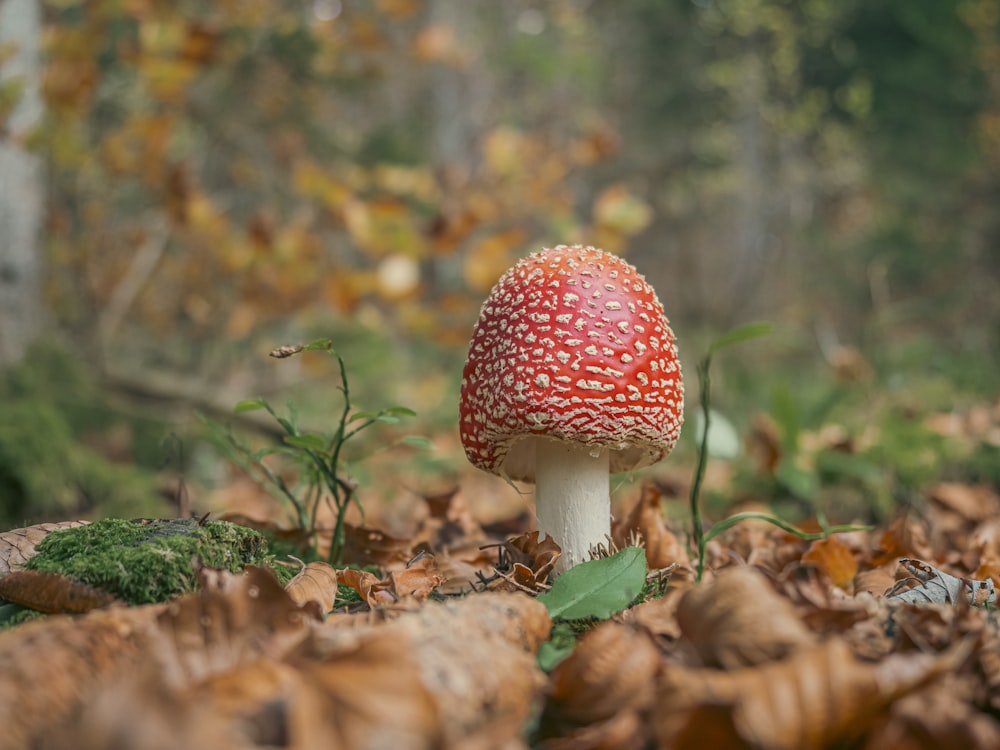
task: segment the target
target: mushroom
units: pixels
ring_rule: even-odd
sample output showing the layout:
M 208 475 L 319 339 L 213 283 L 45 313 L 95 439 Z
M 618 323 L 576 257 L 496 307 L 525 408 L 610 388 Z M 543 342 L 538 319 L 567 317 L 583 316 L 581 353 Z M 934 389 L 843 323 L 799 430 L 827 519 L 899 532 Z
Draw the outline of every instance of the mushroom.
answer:
M 467 457 L 474 466 L 509 480 L 535 482 L 538 531 L 551 537 L 563 549 L 555 571 L 560 573 L 589 558 L 592 548 L 607 543 L 610 533 L 609 475 L 650 465 L 665 457 L 677 442 L 683 419 L 683 383 L 674 337 L 656 294 L 634 267 L 616 256 L 591 246 L 559 246 L 541 250 L 521 260 L 502 276 L 482 306 L 463 372 L 460 405 L 460 434 Z

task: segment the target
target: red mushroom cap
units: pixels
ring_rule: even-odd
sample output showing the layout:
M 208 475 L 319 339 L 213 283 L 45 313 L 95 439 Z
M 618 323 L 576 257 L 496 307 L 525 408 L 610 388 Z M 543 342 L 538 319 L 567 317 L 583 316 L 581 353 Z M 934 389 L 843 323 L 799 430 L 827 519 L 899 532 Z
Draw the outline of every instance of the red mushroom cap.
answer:
M 616 256 L 596 248 L 573 245 L 544 249 L 518 262 L 501 277 L 482 307 L 463 372 L 460 406 L 460 433 L 467 457 L 478 468 L 516 480 L 534 481 L 534 438 L 547 437 L 611 450 L 612 473 L 654 464 L 668 454 L 678 439 L 683 419 L 683 383 L 674 337 L 656 294 L 634 267 Z

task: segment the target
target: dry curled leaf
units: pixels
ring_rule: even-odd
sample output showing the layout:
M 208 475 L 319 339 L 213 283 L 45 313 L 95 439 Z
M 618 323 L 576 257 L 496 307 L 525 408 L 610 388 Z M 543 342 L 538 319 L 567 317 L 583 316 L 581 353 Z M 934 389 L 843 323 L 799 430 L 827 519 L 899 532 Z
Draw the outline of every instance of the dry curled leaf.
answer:
M 445 578 L 441 573 L 433 556 L 423 555 L 408 563 L 405 569 L 391 572 L 389 576 L 392 589 L 397 599 L 410 599 L 420 602 L 424 601 L 445 582 Z
M 40 524 L 0 533 L 0 577 L 4 576 L 13 571 L 21 570 L 27 562 L 35 553 L 35 547 L 46 537 L 54 531 L 86 525 L 88 521 L 68 521 L 68 522 Z
M 311 601 L 315 602 L 319 605 L 321 613 L 325 614 L 333 610 L 338 587 L 336 570 L 326 562 L 317 561 L 305 565 L 285 586 L 285 590 L 291 599 L 300 604 Z
M 501 546 L 502 555 L 496 569 L 504 577 L 508 576 L 523 588 L 532 591 L 538 591 L 547 580 L 562 551 L 550 535 L 540 539 L 539 531 L 530 531 L 509 539 Z
M 1000 497 L 993 488 L 983 485 L 973 485 L 951 482 L 942 482 L 933 486 L 928 492 L 929 499 L 943 510 L 955 514 L 965 521 L 980 522 L 996 517 L 1000 509 Z
M 893 704 L 886 719 L 874 728 L 864 744 L 864 750 L 881 750 L 886 747 L 901 750 L 993 750 L 1000 746 L 1000 723 L 995 718 L 976 710 L 973 704 L 974 697 L 969 678 L 949 674 Z
M 311 619 L 286 593 L 270 571 L 250 566 L 246 572 L 232 577 L 232 584 L 222 590 L 205 590 L 170 601 L 157 617 L 156 627 L 149 630 L 146 637 L 161 666 L 163 683 L 172 686 L 185 686 L 264 654 L 277 658 L 301 641 L 308 634 L 307 625 Z
M 931 548 L 928 542 L 926 530 L 922 522 L 908 515 L 902 515 L 892 521 L 880 537 L 879 548 L 875 553 L 871 561 L 871 566 L 879 566 L 892 563 L 901 558 L 909 557 L 918 558 L 932 558 Z
M 396 599 L 394 594 L 391 590 L 392 586 L 391 581 L 383 581 L 372 573 L 351 568 L 336 570 L 337 584 L 346 586 L 357 592 L 362 599 L 372 608 L 394 603 Z
M 900 582 L 902 585 L 887 594 L 887 598 L 914 603 L 944 603 L 949 604 L 964 602 L 976 605 L 995 604 L 997 599 L 996 590 L 992 579 L 979 581 L 953 576 L 921 560 L 903 559 L 899 565 L 908 572 L 910 577 Z M 906 587 L 910 582 L 917 585 Z
M 31 622 L 0 633 L 0 724 L 3 728 L 3 743 L 12 748 L 33 747 L 37 738 L 46 731 L 63 723 L 78 711 L 97 693 L 119 680 L 150 654 L 143 635 L 164 605 L 152 605 L 145 607 L 98 610 L 78 618 L 61 617 Z M 44 685 L 44 690 L 30 688 Z
M 643 487 L 639 498 L 620 523 L 614 525 L 612 533 L 612 541 L 620 550 L 630 545 L 634 536 L 641 539 L 641 545 L 645 551 L 648 570 L 656 570 L 666 568 L 674 564 L 683 567 L 689 566 L 690 562 L 686 550 L 677 537 L 665 524 L 661 504 L 661 491 L 655 484 L 647 483 Z
M 329 621 L 315 631 L 315 647 L 320 658 L 356 649 L 370 638 L 388 639 L 399 645 L 418 670 L 421 683 L 429 690 L 440 713 L 444 734 L 453 747 L 475 746 L 470 738 L 481 736 L 491 739 L 484 747 L 499 747 L 518 738 L 523 725 L 538 704 L 546 680 L 534 661 L 537 648 L 548 636 L 551 623 L 545 606 L 531 597 L 520 594 L 487 592 L 465 597 L 428 603 L 419 609 L 399 612 L 394 619 L 383 624 L 344 628 L 334 621 Z
M 661 747 L 693 747 L 692 740 L 711 727 L 704 726 L 702 711 L 715 711 L 715 720 L 730 725 L 744 745 L 762 750 L 811 750 L 834 746 L 864 735 L 891 702 L 957 667 L 968 655 L 968 644 L 961 645 L 942 655 L 920 654 L 893 655 L 874 665 L 857 661 L 844 641 L 832 640 L 820 645 L 801 649 L 793 657 L 761 666 L 728 672 L 667 666 L 659 688 L 656 705 L 663 709 L 654 716 L 656 740 Z
M 802 557 L 802 562 L 813 565 L 826 574 L 834 585 L 853 594 L 853 583 L 859 567 L 855 553 L 835 536 L 826 538 L 814 541 Z
M 608 620 L 600 624 L 580 639 L 574 651 L 553 670 L 550 680 L 550 693 L 543 720 L 561 728 L 566 725 L 582 725 L 605 721 L 625 710 L 645 711 L 653 702 L 654 678 L 659 668 L 660 652 L 646 632 L 639 628 Z
M 74 580 L 61 574 L 26 570 L 18 570 L 0 578 L 0 599 L 40 612 L 51 614 L 80 614 L 122 602 L 111 593 Z
M 747 567 L 733 567 L 722 570 L 712 583 L 688 590 L 678 605 L 677 617 L 682 633 L 693 646 L 704 664 L 732 669 L 742 666 L 757 664 L 786 656 L 794 650 L 813 642 L 813 636 L 800 619 L 787 599 L 777 594 L 762 575 Z

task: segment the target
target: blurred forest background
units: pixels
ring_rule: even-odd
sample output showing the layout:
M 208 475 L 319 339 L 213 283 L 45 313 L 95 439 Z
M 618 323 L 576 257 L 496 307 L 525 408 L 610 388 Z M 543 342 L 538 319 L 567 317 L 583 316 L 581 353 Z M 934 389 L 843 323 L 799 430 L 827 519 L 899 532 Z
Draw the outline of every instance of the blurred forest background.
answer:
M 363 408 L 408 405 L 418 416 L 351 446 L 352 470 L 366 493 L 388 499 L 469 479 L 456 428 L 459 373 L 479 306 L 500 274 L 520 257 L 545 245 L 583 241 L 626 256 L 656 287 L 678 338 L 688 384 L 688 431 L 675 456 L 651 473 L 683 486 L 694 452 L 697 362 L 714 336 L 746 321 L 771 320 L 775 333 L 718 357 L 713 448 L 720 503 L 756 500 L 807 510 L 819 504 L 853 517 L 880 518 L 935 477 L 1000 482 L 1000 0 L 216 0 L 0 0 L 0 493 L 0 517 L 6 526 L 77 515 L 167 513 L 191 491 L 199 508 L 235 481 L 195 414 L 269 431 L 269 424 L 230 414 L 238 400 L 262 395 L 279 407 L 292 396 L 311 427 L 330 426 L 340 397 L 335 361 L 317 355 L 276 362 L 266 352 L 281 344 L 329 336 L 345 359 L 354 402 Z M 430 448 L 383 449 L 410 432 L 428 436 Z

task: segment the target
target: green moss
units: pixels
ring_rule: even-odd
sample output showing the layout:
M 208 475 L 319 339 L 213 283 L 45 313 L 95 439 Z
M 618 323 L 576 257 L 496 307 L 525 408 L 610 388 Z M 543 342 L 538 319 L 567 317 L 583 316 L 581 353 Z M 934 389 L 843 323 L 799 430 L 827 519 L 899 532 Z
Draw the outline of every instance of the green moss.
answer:
M 53 532 L 39 544 L 27 567 L 33 570 L 59 573 L 110 592 L 132 605 L 164 601 L 177 595 L 195 590 L 197 586 L 196 569 L 198 565 L 238 572 L 248 565 L 266 565 L 270 559 L 264 537 L 256 531 L 225 522 L 211 521 L 200 525 L 196 520 L 137 521 L 107 519 L 84 526 Z
M 0 604 L 0 630 L 8 629 L 29 621 L 46 617 L 44 613 L 39 612 L 13 604 Z

